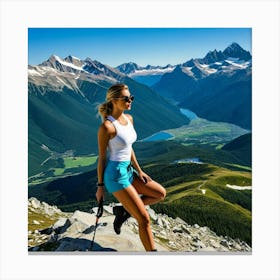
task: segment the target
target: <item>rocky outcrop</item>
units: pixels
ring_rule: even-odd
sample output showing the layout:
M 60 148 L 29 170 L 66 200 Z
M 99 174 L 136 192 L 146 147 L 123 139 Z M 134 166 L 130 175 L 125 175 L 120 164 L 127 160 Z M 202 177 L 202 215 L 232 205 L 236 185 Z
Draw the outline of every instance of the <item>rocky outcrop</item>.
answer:
M 29 221 L 29 250 L 33 252 L 40 251 L 99 251 L 122 252 L 143 252 L 145 251 L 139 238 L 137 221 L 132 217 L 124 224 L 120 235 L 116 235 L 113 229 L 113 224 L 114 216 L 112 212 L 113 205 L 105 205 L 103 215 L 99 220 L 96 227 L 96 218 L 97 208 L 93 208 L 93 214 L 80 211 L 76 211 L 73 213 L 64 213 L 55 206 L 50 206 L 33 198 L 29 199 L 29 213 L 40 215 L 39 224 L 34 222 L 35 220 L 29 216 L 32 221 Z M 189 225 L 180 218 L 173 219 L 163 214 L 159 214 L 149 207 L 147 207 L 151 220 L 152 230 L 158 251 L 167 252 L 251 252 L 250 246 L 242 241 L 225 236 L 218 236 L 211 230 L 207 227 L 201 227 L 197 224 L 193 225 Z M 54 223 L 47 227 L 42 228 L 41 224 L 45 217 L 50 218 L 52 215 Z M 32 224 L 33 230 L 30 228 Z M 94 236 L 94 242 L 92 242 Z

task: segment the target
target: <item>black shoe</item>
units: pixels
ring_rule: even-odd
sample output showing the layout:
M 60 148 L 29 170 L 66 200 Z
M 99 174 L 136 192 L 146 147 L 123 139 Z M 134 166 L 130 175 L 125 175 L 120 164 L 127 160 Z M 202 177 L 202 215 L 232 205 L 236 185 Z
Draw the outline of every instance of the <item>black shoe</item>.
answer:
M 124 222 L 130 217 L 132 216 L 127 212 L 123 206 L 116 206 L 114 207 L 113 208 L 113 214 L 116 216 L 114 221 L 113 223 L 114 229 L 117 235 L 121 233 L 121 227 Z

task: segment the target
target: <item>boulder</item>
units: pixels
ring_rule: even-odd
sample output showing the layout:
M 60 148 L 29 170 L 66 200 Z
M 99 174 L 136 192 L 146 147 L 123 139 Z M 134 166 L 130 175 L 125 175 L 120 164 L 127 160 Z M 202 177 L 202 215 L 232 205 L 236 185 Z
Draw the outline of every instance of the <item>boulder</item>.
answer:
M 71 218 L 71 219 L 75 221 L 76 220 L 81 222 L 89 226 L 95 224 L 96 220 L 96 216 L 92 214 L 84 212 L 78 210 L 76 211 L 75 211 Z
M 158 216 L 152 208 L 148 207 L 147 206 L 147 210 L 152 221 L 156 222 L 158 218 Z
M 33 197 L 29 199 L 29 201 L 31 205 L 31 207 L 34 207 L 32 208 L 37 209 L 41 207 L 41 202 L 37 199 Z
M 177 226 L 172 229 L 174 233 L 183 233 L 183 231 L 182 227 L 178 226 Z
M 66 231 L 66 230 L 71 224 L 70 220 L 67 218 L 61 217 L 63 218 L 60 218 L 53 226 L 53 230 L 56 232 L 54 233 L 60 234 Z

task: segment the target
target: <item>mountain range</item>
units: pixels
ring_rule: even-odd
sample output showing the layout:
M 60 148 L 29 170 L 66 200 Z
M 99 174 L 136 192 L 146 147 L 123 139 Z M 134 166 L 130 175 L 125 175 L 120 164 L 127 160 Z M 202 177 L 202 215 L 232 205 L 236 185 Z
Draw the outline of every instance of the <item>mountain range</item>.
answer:
M 116 67 L 119 71 L 127 75 L 133 79 L 141 83 L 143 83 L 149 86 L 153 85 L 154 84 L 159 81 L 162 76 L 166 73 L 170 73 L 171 72 L 176 68 L 170 64 L 167 65 L 162 67 L 163 66 L 154 66 L 148 65 L 144 67 L 132 62 L 128 62 L 130 63 L 124 63 Z
M 182 108 L 187 108 L 195 112 L 199 117 L 214 121 L 221 121 L 236 124 L 247 129 L 251 129 L 252 116 L 252 58 L 251 54 L 236 43 L 233 43 L 223 51 L 209 51 L 204 58 L 191 59 L 183 63 L 174 66 L 168 65 L 165 67 L 150 67 L 152 66 L 142 67 L 133 63 L 123 64 L 117 67 L 122 72 L 128 75 L 132 78 L 148 85 L 154 90 L 177 105 Z
M 49 168 L 41 164 L 50 156 L 50 152 L 55 153 L 64 153 L 70 150 L 76 154 L 81 155 L 97 153 L 97 131 L 101 121 L 97 114 L 97 105 L 105 101 L 107 89 L 112 85 L 119 82 L 127 84 L 135 98 L 132 108 L 132 112 L 139 140 L 160 130 L 178 127 L 189 122 L 188 118 L 180 113 L 180 109 L 171 104 L 147 86 L 137 82 L 115 69 L 90 58 L 83 60 L 70 56 L 63 59 L 53 55 L 47 60 L 36 66 L 28 65 L 28 112 L 29 174 L 33 175 Z
M 235 43 L 231 43 L 224 51 L 217 51 L 216 49 L 208 52 L 204 58 L 193 58 L 183 63 L 175 65 L 168 64 L 165 66 L 156 66 L 148 65 L 144 67 L 137 64 L 133 62 L 124 63 L 116 67 L 119 71 L 123 73 L 136 80 L 140 80 L 145 81 L 144 78 L 145 76 L 148 80 L 144 83 L 148 85 L 153 85 L 149 80 L 151 76 L 157 76 L 159 81 L 164 74 L 173 72 L 177 66 L 178 68 L 182 67 L 185 68 L 186 72 L 197 79 L 207 76 L 214 73 L 218 70 L 217 69 L 221 70 L 228 71 L 234 70 L 234 66 L 241 68 L 246 68 L 251 65 L 251 61 L 252 57 L 250 53 L 242 48 L 239 44 Z M 185 67 L 190 67 L 188 69 Z
M 80 155 L 97 154 L 97 130 L 101 122 L 97 112 L 97 106 L 105 100 L 106 92 L 111 85 L 118 82 L 126 83 L 129 87 L 132 94 L 136 97 L 132 107 L 132 112 L 139 139 L 143 139 L 159 131 L 178 127 L 189 124 L 189 119 L 180 112 L 179 108 L 187 108 L 193 111 L 200 117 L 214 121 L 221 121 L 236 124 L 247 129 L 251 129 L 251 76 L 252 66 L 250 53 L 244 50 L 238 44 L 233 43 L 223 51 L 212 50 L 202 59 L 192 59 L 182 64 L 161 66 L 150 66 L 142 67 L 134 63 L 126 63 L 114 68 L 88 57 L 83 60 L 70 55 L 63 59 L 55 55 L 38 65 L 28 65 L 28 112 L 29 176 L 48 170 L 49 166 L 58 163 L 52 160 L 51 155 L 69 153 Z M 158 80 L 151 86 L 139 81 L 140 77 L 151 80 Z

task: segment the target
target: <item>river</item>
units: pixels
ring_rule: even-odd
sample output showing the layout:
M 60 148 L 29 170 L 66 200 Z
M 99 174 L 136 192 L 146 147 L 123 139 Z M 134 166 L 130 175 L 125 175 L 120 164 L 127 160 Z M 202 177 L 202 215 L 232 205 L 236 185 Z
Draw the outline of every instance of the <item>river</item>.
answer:
M 174 138 L 174 136 L 173 134 L 162 131 L 160 131 L 144 139 L 140 140 L 140 142 L 151 142 L 156 141 L 169 140 Z M 191 120 L 197 119 L 198 117 L 195 113 L 188 109 L 182 108 L 180 108 L 180 112 Z
M 182 114 L 186 116 L 191 120 L 197 119 L 198 117 L 195 113 L 188 109 L 181 108 L 180 111 Z

